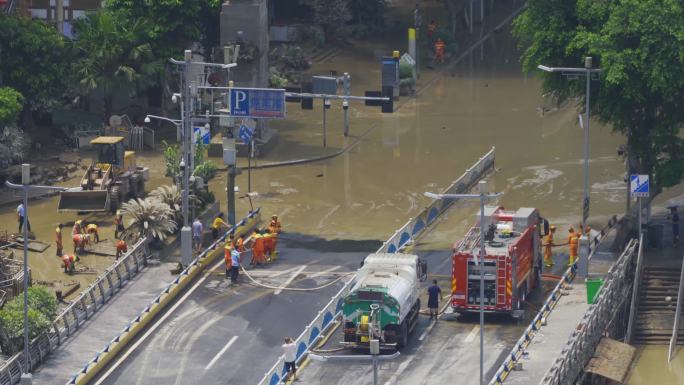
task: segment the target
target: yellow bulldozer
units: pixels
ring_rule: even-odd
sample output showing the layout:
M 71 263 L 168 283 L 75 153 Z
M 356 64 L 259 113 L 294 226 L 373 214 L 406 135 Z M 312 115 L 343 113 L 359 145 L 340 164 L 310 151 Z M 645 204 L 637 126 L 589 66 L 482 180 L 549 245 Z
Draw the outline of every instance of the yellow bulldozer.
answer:
M 136 167 L 135 152 L 124 150 L 124 138 L 119 136 L 101 136 L 90 141 L 95 151 L 95 159 L 85 172 L 78 190 L 72 189 L 60 193 L 58 211 L 99 212 L 108 211 L 115 212 L 126 199 L 142 197 L 145 193 L 145 182 L 149 177 L 149 170 L 146 168 Z

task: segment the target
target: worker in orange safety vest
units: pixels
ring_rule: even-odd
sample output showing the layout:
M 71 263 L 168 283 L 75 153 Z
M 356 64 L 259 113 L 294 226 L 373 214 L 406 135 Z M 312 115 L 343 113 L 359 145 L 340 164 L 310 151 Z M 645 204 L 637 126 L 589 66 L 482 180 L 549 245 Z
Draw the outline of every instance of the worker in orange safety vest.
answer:
M 437 29 L 437 24 L 434 19 L 428 24 L 427 29 L 427 35 L 428 39 L 432 39 L 433 36 Z
M 98 227 L 95 223 L 91 223 L 86 226 L 86 232 L 89 236 L 91 242 L 99 243 L 99 236 Z
M 544 262 L 547 267 L 553 266 L 554 264 L 552 257 L 552 247 L 556 246 L 554 243 L 553 237 L 556 229 L 556 227 L 552 225 L 549 230 L 548 234 L 544 237 L 543 241 L 544 251 Z
M 55 235 L 56 249 L 56 256 L 61 257 L 63 253 L 63 243 L 62 232 L 63 224 L 59 223 L 55 230 Z
M 75 270 L 75 262 L 81 260 L 77 257 L 79 256 L 65 254 L 62 256 L 62 260 L 64 268 L 64 272 L 69 274 L 73 274 Z
M 252 246 L 252 259 L 250 264 L 259 266 L 264 265 L 266 261 L 265 258 L 265 250 L 264 239 L 258 230 L 254 230 L 252 237 L 253 241 Z
M 72 236 L 83 233 L 82 224 L 82 220 L 76 220 L 74 224 L 72 230 Z
M 232 267 L 232 258 L 231 253 L 233 249 L 232 243 L 228 242 L 225 245 L 224 250 L 225 272 L 226 278 L 229 278 L 231 273 Z
M 89 237 L 85 234 L 77 234 L 73 236 L 74 249 L 74 253 L 80 252 L 84 252 L 85 248 L 85 246 L 88 242 Z
M 444 63 L 444 59 L 445 51 L 446 44 L 440 39 L 442 38 L 438 38 L 434 45 L 435 51 L 435 61 L 440 63 Z
M 569 252 L 569 257 L 568 266 L 572 266 L 577 259 L 578 253 L 579 239 L 581 235 L 579 232 L 575 232 L 572 226 L 569 230 L 568 240 L 567 244 L 568 244 L 570 249 Z
M 128 251 L 126 242 L 122 239 L 118 239 L 116 245 L 116 259 L 118 260 L 122 255 Z

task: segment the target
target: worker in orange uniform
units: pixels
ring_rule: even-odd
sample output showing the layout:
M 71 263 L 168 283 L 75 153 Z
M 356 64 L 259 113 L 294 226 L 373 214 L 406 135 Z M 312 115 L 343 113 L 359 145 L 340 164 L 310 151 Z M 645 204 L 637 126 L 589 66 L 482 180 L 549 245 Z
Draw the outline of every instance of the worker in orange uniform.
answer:
M 554 243 L 553 237 L 556 229 L 554 225 L 550 226 L 550 230 L 543 240 L 544 252 L 544 262 L 546 267 L 550 267 L 554 265 L 552 254 L 552 247 L 556 246 Z
M 272 262 L 276 260 L 271 258 L 271 257 L 273 253 L 273 242 L 274 240 L 273 233 L 271 233 L 270 228 L 265 230 L 264 234 L 262 236 L 264 243 L 264 251 L 265 257 L 267 262 Z
M 229 227 L 227 223 L 223 220 L 223 213 L 219 213 L 214 220 L 211 227 L 213 239 L 215 240 L 219 238 L 221 228 L 225 228 L 227 229 Z
M 77 220 L 74 224 L 72 230 L 72 237 L 78 234 L 82 234 L 83 233 L 82 224 L 82 220 Z
M 244 240 L 244 236 L 241 235 L 235 242 L 235 246 L 237 251 L 241 253 L 242 253 L 245 251 Z
M 271 233 L 280 233 L 282 230 L 282 226 L 279 220 L 277 215 L 272 215 L 269 225 L 268 229 L 269 229 Z
M 225 270 L 226 278 L 229 278 L 232 270 L 232 258 L 231 254 L 233 249 L 233 245 L 229 242 L 225 243 L 224 252 Z
M 254 265 L 261 266 L 265 263 L 265 250 L 264 239 L 258 230 L 254 230 L 252 237 L 253 241 L 252 246 L 252 259 L 250 264 Z
M 79 256 L 65 254 L 62 256 L 62 260 L 64 268 L 64 272 L 69 274 L 73 274 L 75 270 L 75 262 L 81 260 L 77 257 Z
M 572 266 L 577 259 L 578 253 L 579 239 L 581 235 L 579 232 L 575 232 L 572 226 L 569 230 L 568 240 L 567 244 L 568 244 L 570 249 L 569 254 L 569 259 L 568 266 Z
M 77 251 L 84 252 L 85 248 L 85 246 L 88 242 L 88 236 L 85 234 L 75 234 L 72 239 L 74 244 L 74 252 L 76 255 Z
M 126 242 L 122 239 L 118 239 L 116 243 L 116 259 L 118 260 L 122 255 L 128 251 Z
M 437 29 L 437 22 L 436 24 L 435 20 L 431 20 L 427 27 L 427 36 L 430 41 Z
M 63 254 L 63 241 L 62 234 L 63 224 L 59 223 L 55 230 L 56 253 L 56 256 L 61 257 Z
M 446 44 L 440 39 L 442 38 L 438 38 L 434 45 L 435 51 L 435 61 L 440 63 L 444 63 L 444 59 L 445 51 Z
M 90 238 L 91 243 L 92 242 L 99 243 L 99 236 L 98 227 L 95 223 L 91 223 L 86 226 L 86 232 Z

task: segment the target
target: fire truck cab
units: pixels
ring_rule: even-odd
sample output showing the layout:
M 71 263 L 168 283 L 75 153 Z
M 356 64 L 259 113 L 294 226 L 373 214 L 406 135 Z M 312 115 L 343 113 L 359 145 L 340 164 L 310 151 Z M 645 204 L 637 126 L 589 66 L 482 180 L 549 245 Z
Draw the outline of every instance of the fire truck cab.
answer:
M 482 261 L 473 257 L 480 255 L 481 227 L 485 229 L 484 288 L 484 311 L 494 313 L 507 313 L 517 318 L 523 316 L 522 307 L 527 297 L 540 282 L 542 269 L 542 260 L 540 236 L 540 217 L 536 208 L 521 208 L 516 211 L 507 211 L 502 207 L 486 206 L 485 211 L 485 223 L 480 227 L 478 213 L 478 223 L 470 229 L 464 238 L 455 244 L 453 251 L 452 280 L 452 308 L 459 313 L 480 311 L 480 270 Z

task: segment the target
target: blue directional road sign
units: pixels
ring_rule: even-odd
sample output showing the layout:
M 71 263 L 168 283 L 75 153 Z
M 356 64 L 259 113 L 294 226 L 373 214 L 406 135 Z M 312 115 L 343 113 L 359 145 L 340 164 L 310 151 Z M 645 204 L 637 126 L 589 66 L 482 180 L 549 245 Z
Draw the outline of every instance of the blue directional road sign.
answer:
M 239 130 L 238 136 L 244 143 L 248 145 L 251 141 L 253 136 L 253 132 L 251 128 L 243 124 L 241 124 Z
M 632 197 L 649 197 L 649 175 L 642 175 L 634 174 L 630 176 L 630 190 Z
M 231 88 L 229 94 L 231 115 L 237 117 L 261 119 L 285 118 L 285 89 L 245 88 Z

